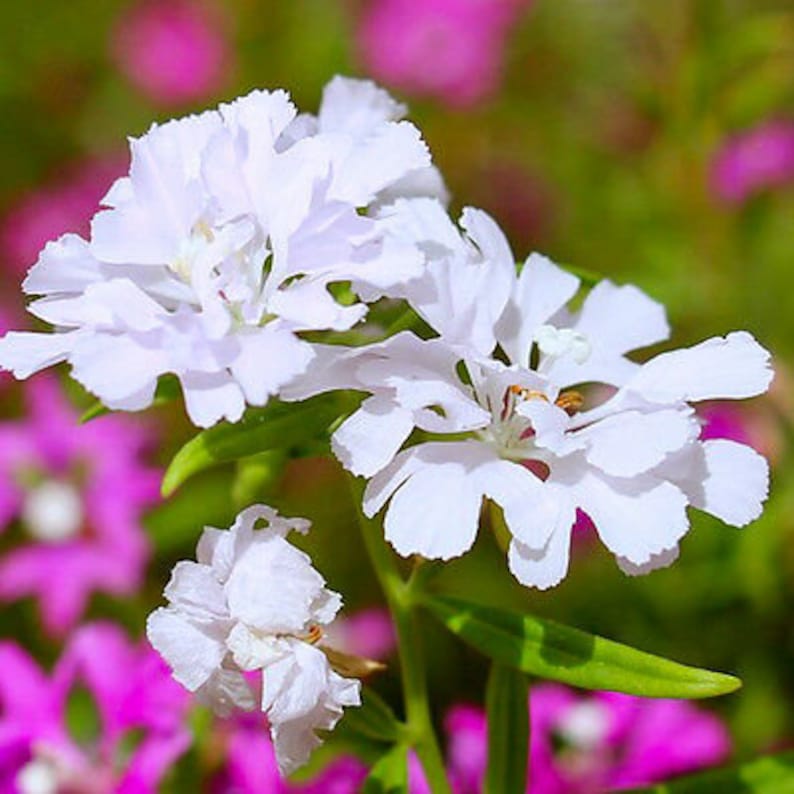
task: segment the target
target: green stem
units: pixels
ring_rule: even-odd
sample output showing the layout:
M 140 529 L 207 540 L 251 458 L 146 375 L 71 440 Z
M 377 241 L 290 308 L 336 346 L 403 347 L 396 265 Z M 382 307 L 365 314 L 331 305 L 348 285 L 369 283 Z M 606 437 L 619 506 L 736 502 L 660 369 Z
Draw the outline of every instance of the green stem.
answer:
M 412 588 L 418 577 L 413 577 L 409 584 L 404 581 L 395 563 L 394 557 L 383 536 L 383 529 L 380 523 L 364 516 L 361 509 L 363 490 L 361 482 L 351 476 L 349 480 L 361 531 L 367 551 L 389 607 L 397 636 L 406 720 L 413 747 L 423 767 L 428 785 L 433 794 L 452 794 L 450 788 L 430 712 L 420 635 L 411 595 Z

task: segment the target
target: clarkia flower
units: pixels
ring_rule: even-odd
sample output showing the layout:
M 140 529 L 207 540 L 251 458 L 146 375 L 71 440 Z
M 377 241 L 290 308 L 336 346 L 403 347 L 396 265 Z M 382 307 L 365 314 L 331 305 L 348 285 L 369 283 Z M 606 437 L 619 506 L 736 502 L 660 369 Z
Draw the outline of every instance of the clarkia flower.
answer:
M 302 765 L 320 741 L 315 731 L 332 729 L 341 717 L 343 707 L 360 704 L 359 681 L 338 675 L 332 668 L 322 643 L 324 626 L 332 621 L 341 605 L 340 595 L 326 588 L 324 580 L 312 566 L 310 558 L 285 540 L 290 530 L 308 531 L 307 520 L 280 518 L 273 509 L 259 504 L 243 511 L 229 531 L 206 528 L 197 547 L 197 562 L 182 561 L 175 567 L 165 593 L 170 606 L 156 610 L 148 620 L 148 638 L 170 665 L 177 680 L 223 716 L 236 709 L 250 711 L 259 708 L 268 718 L 279 768 L 284 775 Z M 252 690 L 244 673 L 261 673 L 261 695 Z
M 184 723 L 188 700 L 183 690 L 172 680 L 164 663 L 148 646 L 132 643 L 117 626 L 105 622 L 83 625 L 72 637 L 50 676 L 44 673 L 29 655 L 10 640 L 0 643 L 0 790 L 24 794 L 63 791 L 105 794 L 152 794 L 159 790 L 159 783 L 190 744 L 191 736 Z M 91 722 L 90 710 L 95 711 L 94 735 L 72 736 L 67 714 L 71 697 L 82 695 L 83 721 Z M 86 692 L 91 698 L 90 704 L 83 699 Z
M 7 532 L 17 523 L 20 540 L 0 558 L 0 599 L 7 601 L 26 596 L 37 597 L 45 629 L 60 634 L 72 628 L 85 610 L 90 593 L 98 591 L 120 596 L 135 593 L 141 582 L 150 549 L 140 521 L 143 509 L 158 499 L 160 473 L 144 464 L 141 457 L 150 436 L 143 427 L 127 418 L 107 416 L 82 425 L 53 380 L 43 376 L 26 384 L 27 417 L 0 424 L 0 529 Z
M 712 189 L 717 196 L 727 202 L 737 204 L 744 202 L 753 195 L 764 190 L 781 187 L 794 181 L 794 122 L 777 120 L 764 123 L 754 128 L 737 135 L 725 142 L 713 159 L 711 175 Z
M 372 394 L 336 431 L 332 445 L 341 462 L 355 474 L 371 477 L 364 496 L 364 512 L 371 517 L 386 505 L 385 535 L 400 554 L 446 559 L 463 554 L 474 542 L 484 497 L 501 507 L 510 536 L 509 565 L 523 584 L 543 588 L 558 584 L 567 573 L 571 530 L 579 510 L 587 515 L 624 570 L 639 574 L 673 561 L 679 540 L 689 528 L 686 506 L 702 509 L 737 527 L 758 518 L 768 485 L 767 461 L 747 446 L 725 440 L 699 441 L 700 426 L 690 403 L 713 399 L 739 399 L 763 393 L 772 379 L 768 353 L 747 333 L 737 332 L 686 349 L 660 354 L 640 366 L 625 354 L 667 338 L 668 328 L 663 308 L 634 287 L 603 281 L 592 289 L 576 313 L 565 308 L 579 288 L 579 279 L 534 253 L 517 276 L 508 244 L 494 222 L 481 211 L 464 210 L 462 236 L 433 201 L 402 201 L 383 211 L 395 234 L 414 241 L 429 257 L 424 275 L 404 286 L 404 296 L 440 337 L 424 341 L 405 333 L 379 344 L 352 350 L 321 349 L 306 382 L 309 391 L 346 387 Z M 433 436 L 398 452 L 416 427 Z
M 494 93 L 500 81 L 507 36 L 518 15 L 527 2 L 520 0 L 372 0 L 365 7 L 359 22 L 357 36 L 362 58 L 370 72 L 380 80 L 409 92 L 431 95 L 453 106 L 469 106 Z
M 231 57 L 218 14 L 204 3 L 196 0 L 144 0 L 134 4 L 122 14 L 115 27 L 111 43 L 111 52 L 119 68 L 135 87 L 155 102 L 162 105 L 180 104 L 205 97 L 219 88 L 230 65 Z
M 28 294 L 42 296 L 28 307 L 33 314 L 56 327 L 56 334 L 9 333 L 0 342 L 0 364 L 21 379 L 44 367 L 68 359 L 74 377 L 112 409 L 138 410 L 151 404 L 158 377 L 171 371 L 180 378 L 189 416 L 199 427 L 240 418 L 246 404 L 261 405 L 304 370 L 315 354 L 300 332 L 349 329 L 367 313 L 366 301 L 377 299 L 420 272 L 424 261 L 417 250 L 382 232 L 381 221 L 366 214 L 397 191 L 438 195 L 443 189 L 416 127 L 398 119 L 402 109 L 372 83 L 336 78 L 327 86 L 318 118 L 300 116 L 284 91 L 256 91 L 216 110 L 166 123 L 131 141 L 131 174 L 118 180 L 103 201 L 106 207 L 93 218 L 90 243 L 71 233 L 46 247 L 22 286 Z M 364 299 L 338 303 L 328 288 L 342 281 Z
M 587 794 L 648 785 L 718 764 L 726 760 L 732 747 L 728 731 L 717 717 L 686 701 L 645 699 L 609 692 L 580 695 L 561 685 L 544 683 L 533 687 L 531 693 L 530 783 L 527 794 Z M 460 705 L 452 708 L 444 721 L 449 739 L 447 757 L 448 770 L 456 794 L 477 794 L 481 791 L 487 760 L 487 721 L 483 710 L 472 706 Z

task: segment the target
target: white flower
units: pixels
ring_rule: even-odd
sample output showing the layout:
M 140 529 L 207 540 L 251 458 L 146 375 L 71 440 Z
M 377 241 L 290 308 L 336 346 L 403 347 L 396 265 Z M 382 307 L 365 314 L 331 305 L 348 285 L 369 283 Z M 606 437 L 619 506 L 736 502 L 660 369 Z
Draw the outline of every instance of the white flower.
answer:
M 268 716 L 280 770 L 286 775 L 304 763 L 320 741 L 315 731 L 332 729 L 341 717 L 344 706 L 360 705 L 359 681 L 341 676 L 332 669 L 326 655 L 318 645 L 324 635 L 322 627 L 331 622 L 342 604 L 339 594 L 327 589 L 321 575 L 312 567 L 310 557 L 287 542 L 286 535 L 293 529 L 304 533 L 309 527 L 307 520 L 280 518 L 273 509 L 260 504 L 242 511 L 229 531 L 205 528 L 197 548 L 197 562 L 179 561 L 164 593 L 170 604 L 151 613 L 146 627 L 149 640 L 170 665 L 177 680 L 223 716 L 235 708 L 251 710 L 257 707 L 256 699 L 243 673 L 262 670 L 262 688 L 259 708 Z
M 416 127 L 396 119 L 397 105 L 371 83 L 338 78 L 328 85 L 317 122 L 300 117 L 284 91 L 257 91 L 212 111 L 155 126 L 131 143 L 131 173 L 114 184 L 93 221 L 90 243 L 70 234 L 47 246 L 22 286 L 28 294 L 41 296 L 29 306 L 33 314 L 56 327 L 56 334 L 9 333 L 0 343 L 0 364 L 21 378 L 59 361 L 69 360 L 75 378 L 113 409 L 136 410 L 151 404 L 158 376 L 170 372 L 180 377 L 190 418 L 200 427 L 239 419 L 246 404 L 261 405 L 304 370 L 314 356 L 311 345 L 300 338 L 301 331 L 346 330 L 361 320 L 368 309 L 363 301 L 342 306 L 327 289 L 332 283 L 347 282 L 364 301 L 374 300 L 422 272 L 423 259 L 414 247 L 384 233 L 386 224 L 368 215 L 404 183 L 406 196 L 417 193 L 413 178 L 430 168 L 430 157 Z
M 707 399 L 738 399 L 763 393 L 772 379 L 768 353 L 746 332 L 657 356 L 641 366 L 625 357 L 627 352 L 663 339 L 669 332 L 662 307 L 633 287 L 601 282 L 591 291 L 575 315 L 565 308 L 578 289 L 579 280 L 535 253 L 517 276 L 502 232 L 482 212 L 466 210 L 464 238 L 432 201 L 400 201 L 392 210 L 395 229 L 417 241 L 430 260 L 425 275 L 405 287 L 408 300 L 441 336 L 424 342 L 406 333 L 378 345 L 346 351 L 320 349 L 309 371 L 315 389 L 350 387 L 372 394 L 334 433 L 333 450 L 350 471 L 372 478 L 365 492 L 364 510 L 371 517 L 386 505 L 385 535 L 399 553 L 446 559 L 463 554 L 474 542 L 485 497 L 500 506 L 512 538 L 509 553 L 510 570 L 525 584 L 544 588 L 557 584 L 567 571 L 570 534 L 578 509 L 588 514 L 625 571 L 640 572 L 671 562 L 688 527 L 687 505 L 701 509 L 741 527 L 758 516 L 767 492 L 767 462 L 748 447 L 730 442 L 699 442 L 700 426 L 689 403 Z M 416 427 L 432 436 L 398 453 Z

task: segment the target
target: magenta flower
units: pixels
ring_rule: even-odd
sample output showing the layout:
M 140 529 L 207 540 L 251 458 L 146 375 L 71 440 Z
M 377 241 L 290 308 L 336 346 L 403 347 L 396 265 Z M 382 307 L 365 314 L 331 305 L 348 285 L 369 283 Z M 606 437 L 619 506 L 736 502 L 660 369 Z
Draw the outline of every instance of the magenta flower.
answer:
M 328 627 L 327 634 L 328 644 L 337 649 L 353 655 L 376 660 L 386 659 L 396 649 L 396 638 L 393 625 L 388 610 L 381 607 L 372 607 L 361 610 L 350 615 L 341 617 Z
M 530 794 L 588 794 L 650 784 L 723 762 L 730 752 L 730 738 L 724 725 L 714 716 L 685 701 L 646 699 L 606 692 L 582 695 L 557 684 L 541 684 L 533 687 L 531 694 L 531 775 Z M 456 706 L 447 714 L 446 727 L 449 738 L 448 763 L 456 794 L 476 794 L 480 792 L 487 759 L 487 727 L 485 715 L 480 709 L 468 706 Z
M 230 58 L 227 43 L 221 32 L 219 21 L 206 5 L 188 0 L 143 0 L 123 14 L 119 20 L 112 39 L 112 55 L 119 68 L 134 86 L 152 101 L 165 106 L 189 102 L 204 98 L 215 91 L 221 86 Z
M 527 0 L 372 0 L 365 10 L 358 26 L 358 41 L 361 55 L 370 73 L 378 79 L 408 92 L 433 96 L 453 106 L 471 105 L 485 98 L 497 89 L 500 79 L 507 35 L 520 9 L 527 4 Z
M 213 744 L 225 747 L 225 764 L 210 786 L 212 794 L 326 794 L 357 794 L 368 770 L 362 763 L 351 757 L 340 757 L 331 762 L 314 778 L 304 783 L 291 783 L 280 775 L 268 729 L 262 715 L 242 714 L 233 719 L 218 722 L 217 739 Z
M 25 596 L 37 597 L 45 629 L 60 635 L 77 623 L 93 590 L 122 595 L 134 592 L 140 585 L 148 555 L 148 543 L 140 524 L 142 510 L 157 499 L 160 473 L 141 462 L 141 454 L 148 437 L 141 426 L 127 418 L 108 416 L 80 425 L 52 378 L 38 378 L 25 385 L 28 417 L 0 424 L 0 530 L 7 530 L 14 521 L 20 526 L 20 541 L 0 559 L 0 600 L 9 601 Z
M 38 188 L 22 199 L 8 212 L 0 224 L 0 246 L 4 260 L 19 273 L 30 267 L 37 260 L 39 253 L 45 244 L 67 232 L 75 232 L 87 237 L 91 218 L 98 209 L 100 201 L 112 183 L 124 171 L 124 164 L 117 159 L 103 159 L 82 163 L 68 168 L 62 177 Z
M 132 644 L 117 626 L 107 623 L 93 623 L 78 629 L 49 677 L 24 650 L 12 642 L 0 642 L 0 789 L 1 793 L 65 791 L 89 794 L 155 794 L 159 782 L 190 743 L 190 733 L 182 726 L 188 701 L 183 689 L 173 681 L 166 666 L 147 644 Z M 92 703 L 84 705 L 97 713 L 93 727 L 95 736 L 71 736 L 67 718 L 69 699 L 79 691 L 89 693 Z
M 770 121 L 762 124 L 727 141 L 716 155 L 712 166 L 711 181 L 713 192 L 724 201 L 732 203 L 742 203 L 752 195 L 765 189 L 779 187 L 794 180 L 794 121 Z

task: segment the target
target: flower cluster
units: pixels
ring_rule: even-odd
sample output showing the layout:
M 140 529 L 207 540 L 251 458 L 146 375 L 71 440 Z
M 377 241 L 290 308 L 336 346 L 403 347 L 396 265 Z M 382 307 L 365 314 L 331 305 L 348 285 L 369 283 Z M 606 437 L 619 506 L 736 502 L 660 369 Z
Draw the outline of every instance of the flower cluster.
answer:
M 768 465 L 751 447 L 735 440 L 704 437 L 695 405 L 702 401 L 743 399 L 763 393 L 771 383 L 770 355 L 742 330 L 637 362 L 635 352 L 668 340 L 669 328 L 663 307 L 635 287 L 599 281 L 582 297 L 580 279 L 535 252 L 519 268 L 504 234 L 487 213 L 467 207 L 457 224 L 447 213 L 445 186 L 416 127 L 402 119 L 404 108 L 370 82 L 336 78 L 326 87 L 318 115 L 299 114 L 284 91 L 256 91 L 218 109 L 166 123 L 131 141 L 131 172 L 114 183 L 91 224 L 90 240 L 69 234 L 46 246 L 24 282 L 32 314 L 55 327 L 55 333 L 8 333 L 0 342 L 0 365 L 21 377 L 66 360 L 75 378 L 112 409 L 135 410 L 151 405 L 159 377 L 172 372 L 182 385 L 188 417 L 201 428 L 241 418 L 246 406 L 263 406 L 274 396 L 287 403 L 345 388 L 365 397 L 335 424 L 332 451 L 351 474 L 368 478 L 362 509 L 369 518 L 384 510 L 385 536 L 399 554 L 447 560 L 465 553 L 474 543 L 485 502 L 516 579 L 538 589 L 557 585 L 567 575 L 572 529 L 590 523 L 624 570 L 635 575 L 671 563 L 689 526 L 688 507 L 705 511 L 736 527 L 757 519 L 768 492 Z M 278 766 L 286 774 L 299 767 L 348 706 L 359 704 L 359 684 L 337 652 L 323 646 L 324 631 L 342 604 L 304 555 L 285 540 L 289 531 L 309 528 L 304 520 L 281 518 L 268 506 L 243 511 L 230 531 L 204 530 L 195 562 L 179 562 L 165 591 L 169 604 L 149 617 L 148 636 L 184 686 L 221 713 L 261 709 L 269 720 Z M 399 301 L 412 330 L 383 334 L 377 322 Z M 363 333 L 339 338 L 369 315 L 379 341 Z
M 177 680 L 222 715 L 237 709 L 249 711 L 259 707 L 269 718 L 278 766 L 284 775 L 302 765 L 319 741 L 314 731 L 332 729 L 341 716 L 343 706 L 359 705 L 359 681 L 343 677 L 333 670 L 322 644 L 324 626 L 331 622 L 341 606 L 341 596 L 329 590 L 307 556 L 284 539 L 291 530 L 308 531 L 308 522 L 301 519 L 286 519 L 262 504 L 245 509 L 228 531 L 206 528 L 197 547 L 197 562 L 178 562 L 165 592 L 170 606 L 156 610 L 148 619 L 148 639 L 170 664 Z M 245 674 L 260 671 L 261 692 L 255 692 Z
M 318 117 L 300 115 L 284 91 L 256 91 L 216 110 L 155 126 L 131 144 L 131 172 L 114 183 L 92 221 L 90 242 L 70 233 L 47 245 L 23 285 L 25 292 L 41 296 L 28 307 L 33 314 L 58 328 L 58 334 L 9 333 L 0 344 L 0 364 L 21 378 L 61 360 L 69 360 L 74 377 L 112 409 L 136 410 L 151 404 L 159 375 L 175 373 L 182 384 L 188 413 L 195 424 L 208 427 L 223 418 L 238 421 L 246 404 L 260 405 L 306 369 L 314 354 L 310 345 L 298 336 L 299 332 L 349 329 L 368 311 L 363 301 L 339 303 L 328 288 L 342 282 L 371 301 L 421 273 L 422 261 L 418 252 L 385 235 L 375 208 L 399 195 L 444 193 L 417 128 L 399 119 L 404 109 L 372 84 L 338 78 L 327 85 Z

